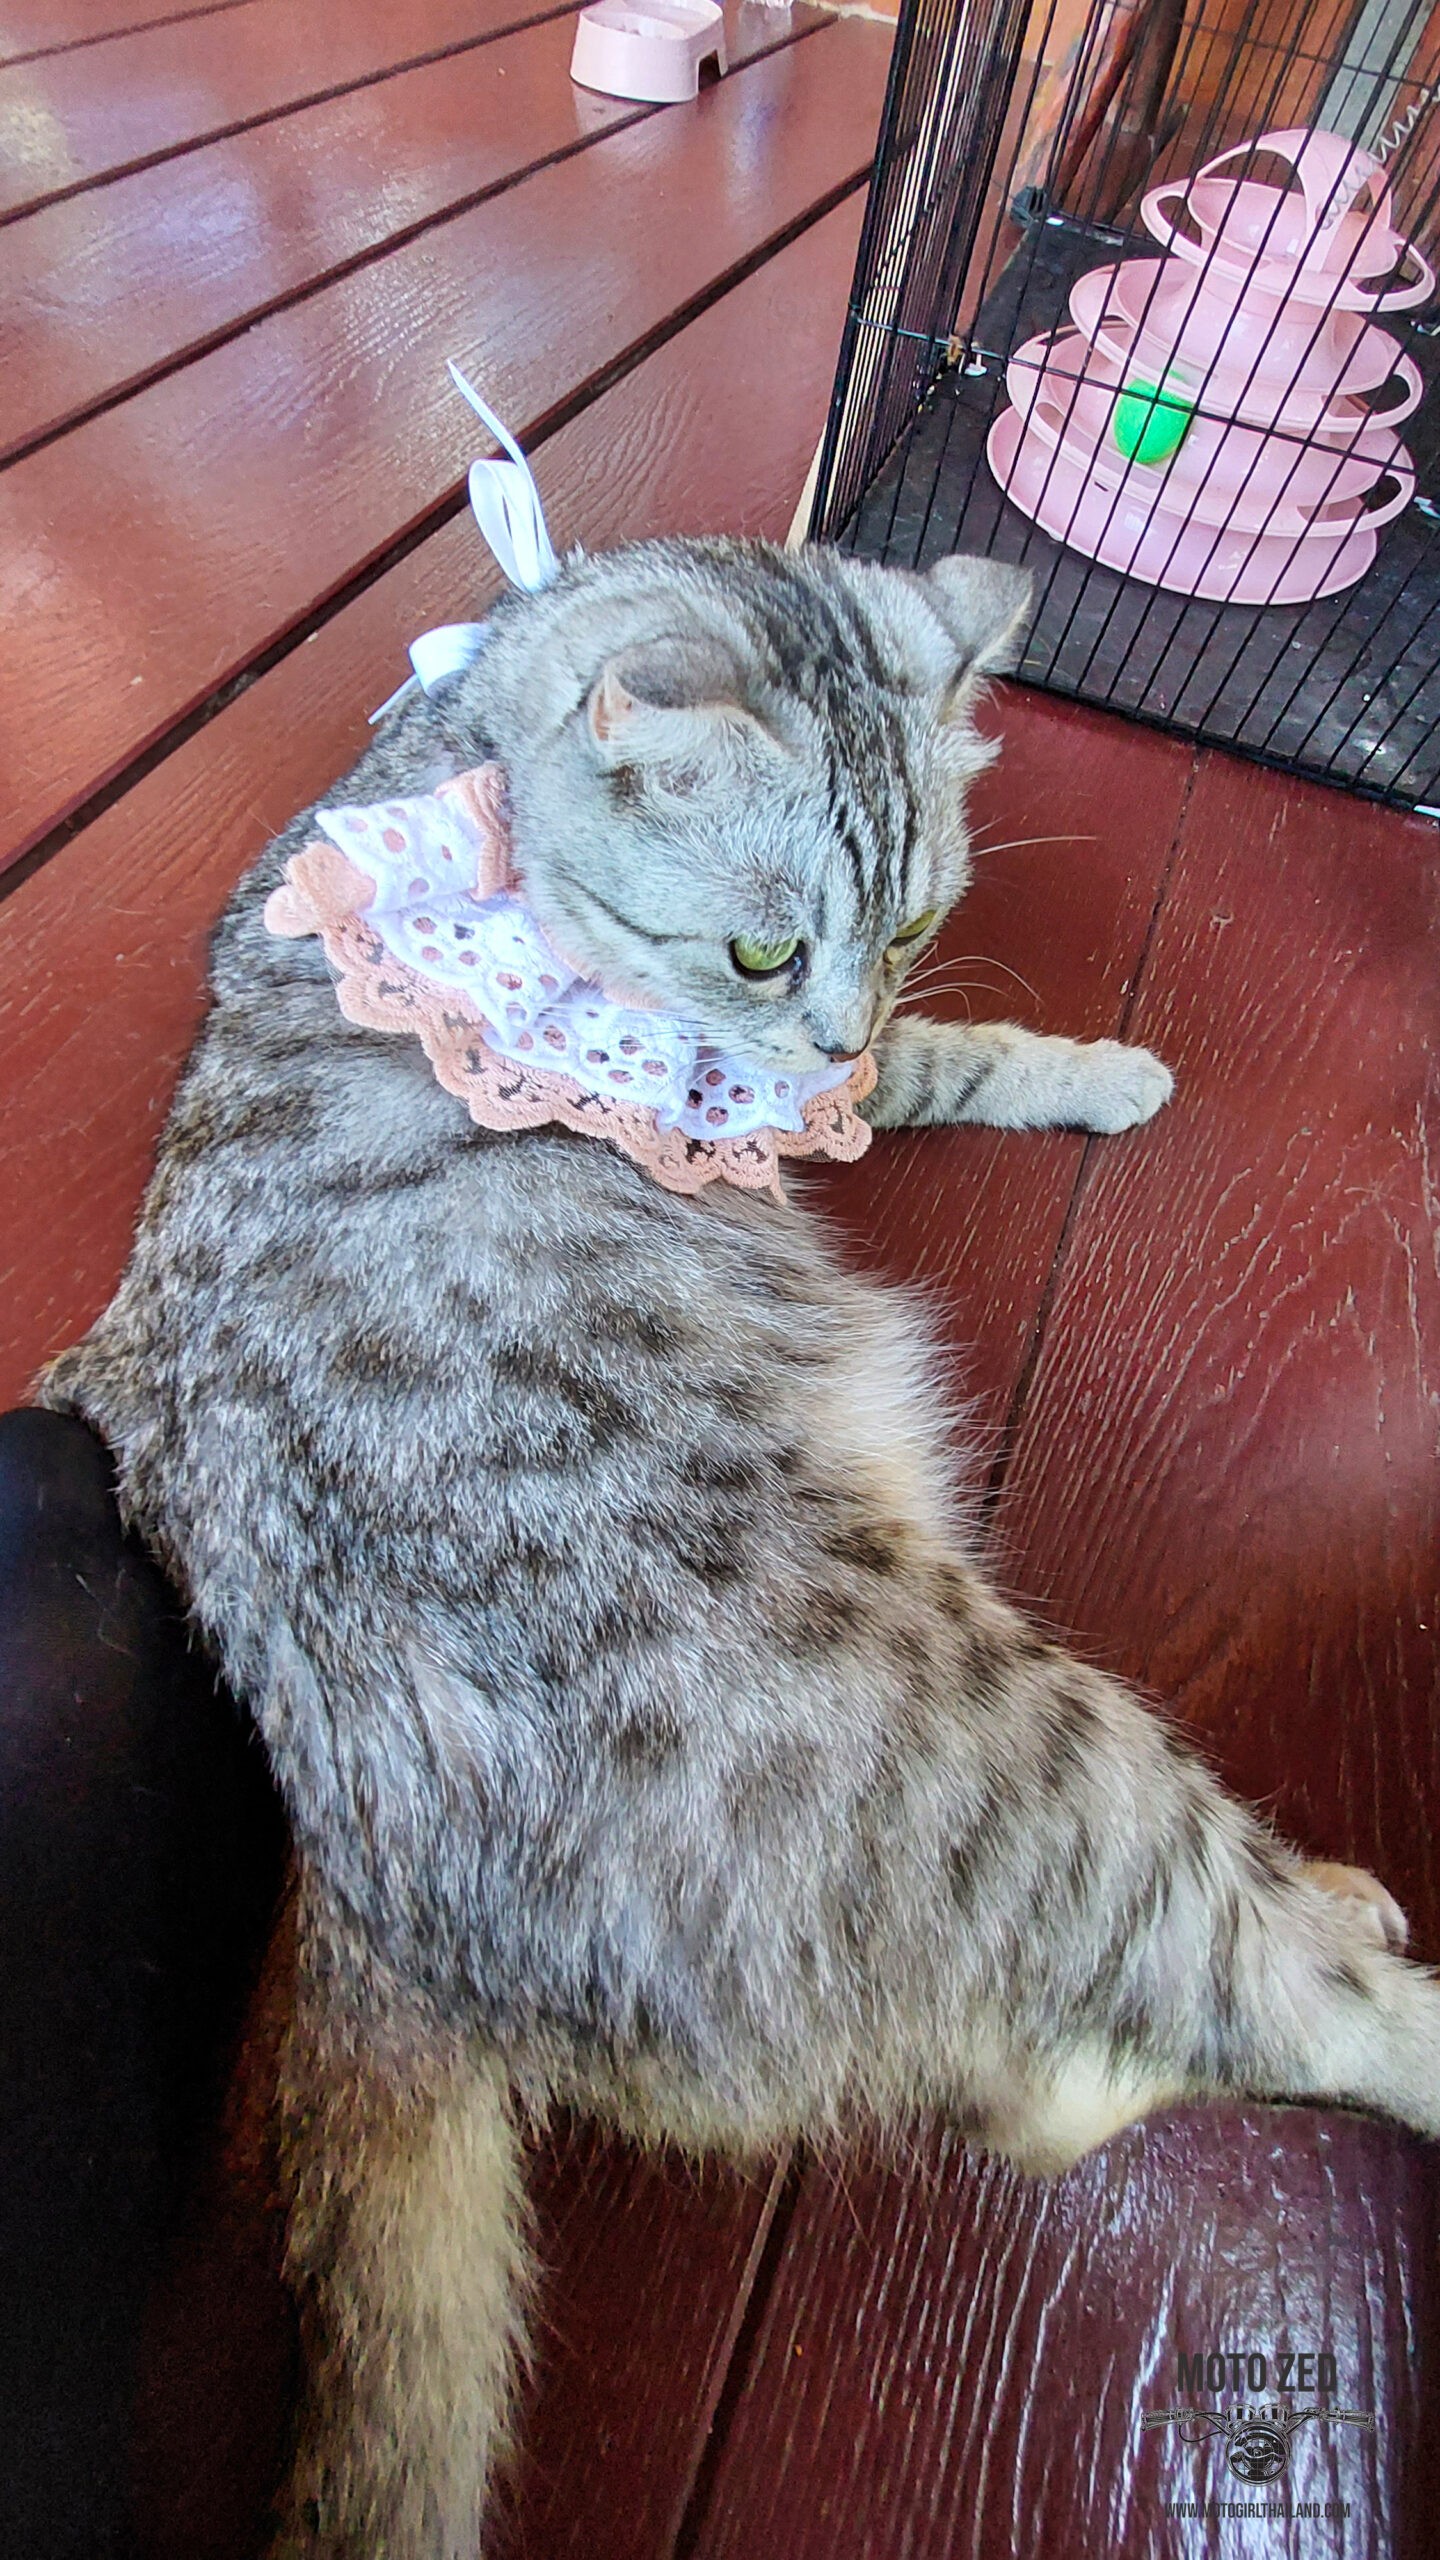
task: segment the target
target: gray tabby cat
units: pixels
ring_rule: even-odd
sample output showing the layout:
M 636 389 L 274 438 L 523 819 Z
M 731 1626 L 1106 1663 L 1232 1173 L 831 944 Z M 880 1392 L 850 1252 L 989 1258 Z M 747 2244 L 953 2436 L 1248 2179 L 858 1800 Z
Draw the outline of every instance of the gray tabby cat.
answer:
M 610 1145 L 553 1128 L 501 1137 L 475 1127 L 412 1043 L 347 1024 L 317 943 L 268 936 L 261 905 L 311 830 L 301 817 L 240 888 L 216 941 L 213 1010 L 174 1106 L 130 1265 L 114 1303 L 43 1391 L 94 1422 L 116 1451 L 124 1499 L 266 1734 L 298 1848 L 300 1959 L 281 2099 L 293 2276 L 307 2345 L 307 2393 L 276 2548 L 290 2560 L 471 2560 L 515 2360 L 524 2272 L 517 2127 L 560 2097 L 650 2139 L 743 2155 L 870 2117 L 940 2106 L 1023 2164 L 1054 2169 L 1169 2099 L 1232 2091 L 1349 2100 L 1440 2131 L 1440 1991 L 1396 1955 L 1405 1924 L 1380 1888 L 1344 1869 L 1313 1878 L 1132 1695 L 1030 1629 L 980 1571 L 924 1324 L 906 1300 L 854 1278 L 804 1209 L 722 1187 L 675 1197 Z M 967 881 L 963 786 L 987 758 L 970 709 L 1024 607 L 1024 580 L 997 566 L 953 560 L 918 578 L 813 551 L 695 540 L 572 559 L 551 591 L 502 601 L 473 670 L 391 718 L 339 797 L 419 793 L 495 754 L 509 771 L 516 861 L 537 917 L 564 951 L 751 1055 L 800 1071 L 877 1043 L 872 1120 L 1123 1129 L 1162 1104 L 1171 1079 L 1145 1051 L 891 1017 L 909 967 Z M 736 965 L 735 943 L 793 953 L 765 976 Z

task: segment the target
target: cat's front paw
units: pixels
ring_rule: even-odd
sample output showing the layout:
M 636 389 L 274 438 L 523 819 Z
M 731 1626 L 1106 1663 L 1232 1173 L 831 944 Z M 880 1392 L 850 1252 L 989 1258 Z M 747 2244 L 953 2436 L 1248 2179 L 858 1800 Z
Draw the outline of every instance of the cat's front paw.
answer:
M 1074 1125 L 1099 1133 L 1112 1134 L 1150 1120 L 1169 1099 L 1174 1089 L 1174 1076 L 1161 1060 L 1145 1048 L 1102 1039 L 1079 1047 L 1074 1081 L 1076 1106 Z

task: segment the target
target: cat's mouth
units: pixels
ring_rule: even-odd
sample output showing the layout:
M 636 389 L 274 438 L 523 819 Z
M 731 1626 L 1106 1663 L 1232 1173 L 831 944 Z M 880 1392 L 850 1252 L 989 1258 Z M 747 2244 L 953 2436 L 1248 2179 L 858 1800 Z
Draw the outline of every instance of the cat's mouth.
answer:
M 754 1039 L 746 1043 L 746 1052 L 756 1063 L 772 1071 L 799 1076 L 817 1075 L 824 1071 L 852 1066 L 865 1055 L 873 1041 L 878 1020 L 858 1048 L 824 1047 L 809 1039 L 785 1043 L 763 1043 Z

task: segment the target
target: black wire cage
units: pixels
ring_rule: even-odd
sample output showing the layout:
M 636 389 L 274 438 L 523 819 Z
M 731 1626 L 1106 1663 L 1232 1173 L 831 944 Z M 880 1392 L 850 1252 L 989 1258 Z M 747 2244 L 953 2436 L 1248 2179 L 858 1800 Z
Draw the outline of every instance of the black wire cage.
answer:
M 1431 264 L 1440 236 L 1440 0 L 1406 0 L 903 0 L 876 163 L 810 521 L 812 533 L 867 556 L 916 567 L 957 549 L 1003 557 L 1035 571 L 1037 604 L 1018 673 L 1027 680 L 1435 815 L 1440 799 L 1440 306 Z

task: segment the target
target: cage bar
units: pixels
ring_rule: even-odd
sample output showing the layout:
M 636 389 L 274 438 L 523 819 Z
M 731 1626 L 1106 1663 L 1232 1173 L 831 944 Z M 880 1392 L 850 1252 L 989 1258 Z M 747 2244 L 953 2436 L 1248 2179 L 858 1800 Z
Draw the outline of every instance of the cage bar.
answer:
M 1440 803 L 1440 311 L 1432 272 L 1440 245 L 1440 0 L 903 0 L 879 145 L 816 486 L 810 530 L 865 555 L 917 568 L 958 549 L 1029 565 L 1037 595 L 1019 672 L 1028 681 L 1409 806 Z

